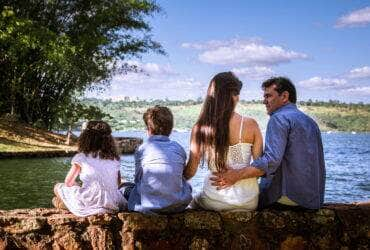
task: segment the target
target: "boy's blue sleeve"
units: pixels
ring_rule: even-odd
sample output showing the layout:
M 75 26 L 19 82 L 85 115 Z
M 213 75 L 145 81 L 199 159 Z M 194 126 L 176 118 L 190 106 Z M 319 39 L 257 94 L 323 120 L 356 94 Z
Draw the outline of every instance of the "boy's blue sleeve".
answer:
M 140 146 L 135 152 L 134 159 L 135 157 L 135 175 L 134 182 L 137 183 L 141 180 L 143 172 L 141 161 L 142 155 L 142 151 Z

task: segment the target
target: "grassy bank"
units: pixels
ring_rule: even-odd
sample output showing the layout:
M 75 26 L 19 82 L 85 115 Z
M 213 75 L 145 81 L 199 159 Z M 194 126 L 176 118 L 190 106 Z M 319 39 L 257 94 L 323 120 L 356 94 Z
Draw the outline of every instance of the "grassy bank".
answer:
M 197 118 L 201 109 L 201 101 L 151 101 L 153 102 L 146 101 L 126 102 L 124 101 L 114 102 L 107 100 L 90 99 L 85 101 L 87 104 L 97 106 L 113 117 L 107 120 L 111 125 L 114 130 L 144 129 L 144 124 L 142 120 L 142 116 L 146 109 L 157 104 L 163 105 L 169 107 L 173 112 L 175 120 L 175 129 L 181 129 L 190 130 Z M 347 104 L 334 102 L 320 103 L 301 103 L 297 106 L 316 120 L 322 131 L 345 131 L 370 132 L 370 104 Z M 254 102 L 242 102 L 237 105 L 237 111 L 243 115 L 254 118 L 259 124 L 261 129 L 265 129 L 269 117 L 266 113 L 265 107 L 262 103 Z
M 65 145 L 66 140 L 66 136 L 35 128 L 28 125 L 6 119 L 0 119 L 0 152 L 30 152 L 53 151 L 64 150 L 71 151 L 76 148 L 73 146 L 69 146 Z

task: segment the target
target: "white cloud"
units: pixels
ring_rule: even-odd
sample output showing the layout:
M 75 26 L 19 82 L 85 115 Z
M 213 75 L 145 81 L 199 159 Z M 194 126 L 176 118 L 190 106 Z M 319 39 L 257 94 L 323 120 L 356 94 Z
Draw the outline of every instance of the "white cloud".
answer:
M 186 43 L 182 44 L 182 47 L 195 49 L 199 50 L 203 50 L 198 57 L 200 61 L 207 63 L 219 65 L 233 65 L 237 64 L 258 65 L 277 65 L 277 64 L 289 62 L 296 59 L 303 59 L 308 58 L 306 54 L 284 49 L 280 46 L 271 46 L 263 44 L 259 39 L 242 40 L 240 39 L 234 39 L 223 41 L 214 40 L 204 43 Z
M 114 100 L 122 99 L 126 96 L 134 97 L 138 97 L 141 99 L 165 99 L 165 98 L 181 100 L 188 99 L 195 99 L 203 95 L 206 90 L 206 85 L 204 85 L 199 81 L 193 77 L 191 77 L 177 73 L 168 65 L 162 65 L 154 63 L 142 63 L 135 61 L 129 61 L 128 65 L 136 65 L 143 71 L 133 72 L 129 72 L 126 74 L 119 74 L 113 77 L 111 83 L 111 87 L 98 97 L 101 98 L 110 98 Z M 95 97 L 93 93 L 86 93 L 86 96 Z
M 175 75 L 177 74 L 172 68 L 169 64 L 163 65 L 158 64 L 149 62 L 150 63 L 144 63 L 137 61 L 129 60 L 131 61 L 127 61 L 126 63 L 131 66 L 136 66 L 139 72 L 136 73 L 142 73 L 152 75 L 158 74 L 171 75 Z
M 235 73 L 238 76 L 244 76 L 251 79 L 255 80 L 259 80 L 263 79 L 268 78 L 275 74 L 275 73 L 271 68 L 263 66 L 255 66 L 253 67 L 233 68 L 231 71 Z
M 336 27 L 349 27 L 360 26 L 364 26 L 370 23 L 370 7 L 364 7 L 366 8 L 359 9 L 352 12 L 339 18 L 336 23 Z
M 302 87 L 309 89 L 317 90 L 336 89 L 341 89 L 346 88 L 347 81 L 345 79 L 331 78 L 324 78 L 315 76 L 307 80 L 300 81 L 298 84 Z
M 370 86 L 365 86 L 363 87 L 354 87 L 344 90 L 344 92 L 351 94 L 353 94 L 361 96 L 370 96 Z
M 368 66 L 363 66 L 365 67 L 357 68 L 350 70 L 349 74 L 348 75 L 349 78 L 370 78 L 370 67 Z

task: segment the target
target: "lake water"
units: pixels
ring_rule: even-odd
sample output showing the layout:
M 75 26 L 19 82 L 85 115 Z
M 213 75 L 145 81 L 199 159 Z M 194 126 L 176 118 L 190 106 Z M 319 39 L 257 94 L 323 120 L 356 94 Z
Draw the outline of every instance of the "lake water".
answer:
M 322 133 L 323 140 L 327 173 L 325 198 L 325 202 L 352 202 L 370 199 L 370 133 L 359 133 L 355 134 L 349 133 Z M 52 190 L 53 186 L 56 182 L 62 182 L 70 166 L 70 157 L 61 157 L 63 158 L 43 159 L 22 159 L 0 160 L 0 209 L 30 208 L 39 207 L 51 207 Z M 124 155 L 121 160 L 121 171 L 123 176 L 128 180 L 132 181 L 134 173 L 134 159 L 132 155 Z M 196 175 L 191 181 L 195 193 L 201 189 L 204 177 L 207 171 L 204 167 L 199 169 Z M 172 133 L 171 138 L 179 142 L 188 152 L 189 136 L 189 132 L 178 132 L 176 131 Z M 115 136 L 132 136 L 146 138 L 146 134 L 142 131 L 130 131 L 128 132 L 116 132 Z

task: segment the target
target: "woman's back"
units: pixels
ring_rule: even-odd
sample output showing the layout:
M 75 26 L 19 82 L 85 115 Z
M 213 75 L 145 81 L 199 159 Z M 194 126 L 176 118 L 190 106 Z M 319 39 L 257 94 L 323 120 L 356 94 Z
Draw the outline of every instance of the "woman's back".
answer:
M 196 203 L 206 209 L 219 211 L 228 210 L 254 210 L 257 206 L 259 190 L 256 177 L 242 180 L 227 188 L 218 190 L 214 185 L 213 187 L 211 179 L 212 173 L 218 171 L 212 162 L 209 167 L 209 172 L 204 181 L 203 190 L 200 195 L 196 197 Z M 248 131 L 253 131 L 253 123 L 249 120 L 238 115 L 234 115 L 230 122 L 230 146 L 228 147 L 227 164 L 229 168 L 238 169 L 250 164 L 252 155 L 253 141 L 253 133 L 248 133 Z
M 231 119 L 229 123 L 229 144 L 227 156 L 227 164 L 229 167 L 236 168 L 241 165 L 248 165 L 251 160 L 253 142 L 253 125 L 250 118 L 245 118 L 237 114 L 234 114 Z M 213 163 L 209 167 L 212 171 L 216 172 L 217 170 Z

